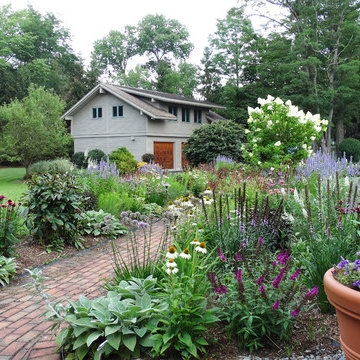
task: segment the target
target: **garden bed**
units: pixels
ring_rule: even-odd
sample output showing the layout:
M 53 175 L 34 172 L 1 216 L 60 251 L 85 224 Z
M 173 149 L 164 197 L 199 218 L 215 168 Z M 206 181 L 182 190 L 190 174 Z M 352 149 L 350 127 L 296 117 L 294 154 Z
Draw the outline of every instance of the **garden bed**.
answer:
M 16 251 L 17 255 L 15 259 L 17 266 L 17 275 L 21 275 L 27 271 L 24 269 L 31 269 L 43 265 L 71 256 L 82 250 L 76 248 L 72 245 L 65 245 L 63 251 L 61 252 L 54 251 L 48 252 L 46 246 L 33 242 L 31 240 L 27 240 L 22 242 L 16 247 Z M 108 239 L 105 237 L 99 237 L 87 236 L 85 237 L 81 237 L 85 240 L 82 243 L 85 249 L 88 249 L 102 243 Z

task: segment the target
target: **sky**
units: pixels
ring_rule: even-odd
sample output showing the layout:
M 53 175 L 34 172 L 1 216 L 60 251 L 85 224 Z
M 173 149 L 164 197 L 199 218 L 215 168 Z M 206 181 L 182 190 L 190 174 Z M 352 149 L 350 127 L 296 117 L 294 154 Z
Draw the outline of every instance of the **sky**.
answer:
M 83 0 L 13 0 L 7 1 L 0 0 L 0 5 L 10 4 L 13 10 L 25 9 L 30 3 L 35 10 L 43 14 L 48 12 L 53 13 L 66 29 L 70 31 L 73 49 L 88 65 L 94 42 L 106 36 L 112 30 L 122 30 L 125 25 L 136 25 L 145 16 L 149 14 L 161 14 L 168 18 L 176 19 L 187 28 L 190 34 L 189 40 L 194 44 L 194 49 L 188 61 L 198 66 L 205 47 L 208 43 L 208 36 L 216 31 L 216 20 L 225 18 L 227 11 L 234 6 L 239 6 L 239 1 L 235 0 L 181 0 L 177 1 L 165 0 L 103 0 L 99 1 Z M 261 25 L 260 18 L 253 17 L 255 29 Z

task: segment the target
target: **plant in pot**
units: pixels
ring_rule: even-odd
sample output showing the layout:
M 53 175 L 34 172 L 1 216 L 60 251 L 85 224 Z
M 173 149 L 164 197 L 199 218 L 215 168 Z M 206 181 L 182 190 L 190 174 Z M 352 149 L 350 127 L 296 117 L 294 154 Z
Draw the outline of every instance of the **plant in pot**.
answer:
M 360 359 L 360 258 L 352 262 L 343 258 L 341 262 L 334 268 L 328 270 L 324 276 L 324 283 L 325 289 L 329 302 L 335 307 L 340 331 L 340 341 L 347 360 L 351 360 Z M 357 256 L 360 257 L 360 252 L 357 252 Z

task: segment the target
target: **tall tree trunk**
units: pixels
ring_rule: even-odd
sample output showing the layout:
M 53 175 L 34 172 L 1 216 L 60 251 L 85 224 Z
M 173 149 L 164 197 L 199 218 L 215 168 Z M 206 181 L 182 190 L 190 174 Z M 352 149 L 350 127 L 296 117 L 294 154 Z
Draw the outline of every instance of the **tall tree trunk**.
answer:
M 342 117 L 338 118 L 335 124 L 336 145 L 336 149 L 338 150 L 339 145 L 344 139 L 344 119 L 345 118 Z

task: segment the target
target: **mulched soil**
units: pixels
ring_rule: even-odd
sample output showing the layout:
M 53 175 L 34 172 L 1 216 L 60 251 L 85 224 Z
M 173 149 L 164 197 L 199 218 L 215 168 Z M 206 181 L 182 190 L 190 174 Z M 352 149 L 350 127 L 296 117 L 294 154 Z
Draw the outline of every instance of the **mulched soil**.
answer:
M 40 245 L 31 240 L 26 240 L 19 243 L 16 247 L 16 255 L 15 259 L 17 266 L 17 274 L 19 275 L 24 273 L 27 271 L 24 269 L 30 269 L 46 264 L 53 262 L 60 259 L 65 258 L 74 254 L 80 251 L 73 246 L 68 245 L 64 246 L 63 252 L 51 251 L 49 252 L 45 245 Z M 104 237 L 99 237 L 95 238 L 91 236 L 85 236 L 87 237 L 82 237 L 84 241 L 83 240 L 82 244 L 85 248 L 89 248 L 98 245 L 108 239 Z
M 290 356 L 294 359 L 303 356 L 307 357 L 312 355 L 321 357 L 339 352 L 340 348 L 337 322 L 335 314 L 322 314 L 318 309 L 314 308 L 309 313 L 300 315 L 292 336 L 287 343 L 270 339 L 266 346 L 250 354 L 249 351 L 239 349 L 235 341 L 229 339 L 225 331 L 225 327 L 220 324 L 215 328 L 209 329 L 209 336 L 213 340 L 208 348 L 207 354 L 200 355 L 202 360 L 217 359 L 236 360 L 241 359 L 241 356 L 248 357 L 252 356 L 264 359 L 268 359 L 285 358 Z M 17 273 L 20 274 L 24 273 L 26 268 L 32 268 L 64 258 L 75 254 L 78 250 L 72 246 L 65 246 L 64 250 L 60 253 L 53 251 L 48 253 L 45 246 L 38 245 L 29 240 L 17 245 L 16 250 L 17 254 L 16 263 L 18 264 Z M 106 247 L 106 238 L 101 237 L 96 238 L 90 236 L 85 238 L 83 244 L 86 248 L 97 246 L 97 251 L 104 251 Z M 168 357 L 168 360 L 177 358 Z

